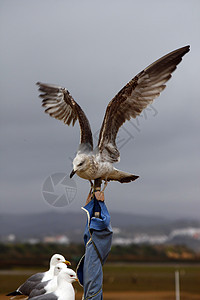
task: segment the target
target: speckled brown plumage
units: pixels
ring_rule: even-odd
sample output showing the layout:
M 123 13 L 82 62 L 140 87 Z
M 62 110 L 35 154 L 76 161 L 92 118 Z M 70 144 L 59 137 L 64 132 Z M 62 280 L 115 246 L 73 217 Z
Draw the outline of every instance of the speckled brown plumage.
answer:
M 115 141 L 119 129 L 126 120 L 130 120 L 130 118 L 135 118 L 146 108 L 148 104 L 152 103 L 155 98 L 159 96 L 161 91 L 166 87 L 165 84 L 171 77 L 171 73 L 175 70 L 177 65 L 181 62 L 182 58 L 189 50 L 189 46 L 187 46 L 176 50 L 164 56 L 146 68 L 137 75 L 126 85 L 118 93 L 110 102 L 107 107 L 103 123 L 100 132 L 98 145 L 100 152 L 104 156 L 109 156 L 112 162 L 118 161 L 119 155 Z M 107 143 L 113 146 L 113 156 L 110 155 L 106 148 Z
M 78 119 L 80 127 L 80 144 L 88 144 L 93 150 L 93 141 L 92 134 L 89 122 L 85 114 L 81 108 L 72 97 L 69 92 L 69 91 L 64 88 L 55 85 L 45 84 L 38 81 L 39 91 L 43 93 L 39 95 L 43 99 L 42 106 L 46 108 L 45 111 L 47 113 L 51 116 L 62 121 L 69 126 L 72 122 L 73 127 L 77 119 Z
M 115 169 L 112 165 L 115 162 L 119 161 L 120 154 L 116 145 L 116 139 L 119 129 L 125 121 L 135 118 L 150 104 L 152 103 L 155 98 L 159 96 L 166 86 L 166 82 L 171 78 L 173 72 L 181 61 L 183 56 L 189 51 L 189 46 L 185 46 L 170 53 L 162 57 L 139 73 L 122 88 L 118 93 L 110 102 L 107 107 L 99 136 L 98 147 L 93 151 L 93 144 L 92 135 L 89 122 L 85 114 L 81 108 L 66 89 L 58 86 L 38 82 L 39 90 L 43 93 L 39 96 L 43 99 L 42 104 L 46 109 L 45 112 L 51 116 L 62 121 L 67 125 L 74 124 L 78 118 L 80 129 L 80 144 L 79 149 L 73 163 L 74 169 L 70 176 L 74 176 L 75 172 L 81 177 L 90 180 L 98 178 L 106 180 L 115 180 L 122 183 L 132 181 L 138 178 L 138 176 Z

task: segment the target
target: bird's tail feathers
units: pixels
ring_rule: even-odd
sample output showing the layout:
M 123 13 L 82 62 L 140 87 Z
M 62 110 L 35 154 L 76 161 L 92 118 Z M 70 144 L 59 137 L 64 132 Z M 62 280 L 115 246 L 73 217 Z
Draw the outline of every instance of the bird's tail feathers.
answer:
M 107 179 L 107 181 L 119 181 L 121 183 L 128 183 L 137 179 L 139 176 L 131 174 L 132 173 L 128 173 L 117 169 L 114 169 L 112 173 L 111 173 Z

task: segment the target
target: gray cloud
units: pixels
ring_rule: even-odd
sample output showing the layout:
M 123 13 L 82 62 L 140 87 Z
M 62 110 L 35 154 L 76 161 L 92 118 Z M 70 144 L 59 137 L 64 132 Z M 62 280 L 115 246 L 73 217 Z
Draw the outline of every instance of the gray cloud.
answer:
M 48 175 L 60 171 L 68 173 L 72 170 L 69 157 L 73 157 L 78 145 L 79 137 L 78 125 L 73 129 L 67 127 L 43 113 L 35 84 L 38 81 L 54 83 L 66 86 L 85 111 L 91 123 L 93 132 L 97 131 L 100 127 L 107 104 L 122 87 L 126 83 L 147 65 L 168 52 L 184 45 L 191 44 L 191 52 L 184 57 L 162 95 L 153 104 L 158 113 L 154 118 L 150 111 L 147 118 L 139 118 L 139 131 L 128 122 L 124 128 L 134 136 L 121 150 L 121 161 L 118 168 L 140 174 L 140 179 L 130 185 L 111 183 L 105 192 L 108 205 L 111 210 L 121 210 L 136 213 L 186 215 L 197 217 L 200 209 L 199 198 L 199 152 L 200 148 L 199 131 L 199 55 L 200 48 L 199 35 L 200 20 L 199 15 L 200 5 L 198 1 L 180 1 L 161 3 L 157 1 L 119 1 L 46 1 L 5 0 L 1 2 L 0 23 L 0 36 L 1 44 L 0 53 L 1 75 L 0 81 L 1 95 L 1 163 L 2 167 L 1 178 L 1 212 L 44 211 L 51 209 L 42 199 L 41 190 L 42 183 Z M 78 210 L 84 203 L 90 185 L 80 179 L 76 178 L 78 189 L 76 200 L 65 210 Z

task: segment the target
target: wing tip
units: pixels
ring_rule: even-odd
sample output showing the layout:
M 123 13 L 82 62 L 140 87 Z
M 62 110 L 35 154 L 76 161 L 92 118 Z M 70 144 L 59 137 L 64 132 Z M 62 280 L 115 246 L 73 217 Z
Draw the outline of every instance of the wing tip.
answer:
M 185 46 L 174 51 L 180 52 L 181 57 L 180 60 L 181 61 L 183 56 L 190 51 L 190 45 L 186 45 L 188 46 Z
M 190 47 L 192 46 L 189 45 L 187 45 L 182 48 L 185 49 L 186 52 L 189 52 L 190 51 Z
M 21 292 L 16 290 L 17 291 L 14 291 L 10 293 L 6 294 L 6 296 L 21 296 L 24 294 L 22 293 Z

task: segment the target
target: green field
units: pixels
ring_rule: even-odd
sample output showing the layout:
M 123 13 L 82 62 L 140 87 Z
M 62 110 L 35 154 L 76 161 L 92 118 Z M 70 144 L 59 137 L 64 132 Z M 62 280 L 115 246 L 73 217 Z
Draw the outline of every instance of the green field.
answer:
M 106 264 L 104 267 L 104 291 L 115 291 L 123 292 L 127 291 L 142 292 L 165 291 L 174 291 L 174 276 L 175 270 L 179 270 L 180 274 L 180 283 L 181 291 L 192 294 L 200 294 L 200 265 L 173 265 L 161 264 L 157 265 L 139 264 Z M 37 270 L 30 270 L 0 270 L 0 294 L 4 294 L 17 288 L 28 277 Z M 81 293 L 82 289 L 77 283 L 73 286 Z
M 196 266 L 186 265 L 150 265 L 144 264 L 142 265 L 109 265 L 105 266 L 104 271 L 104 290 L 107 291 L 167 291 L 174 291 L 175 281 L 175 270 L 179 270 L 180 278 L 180 282 L 181 290 L 185 292 L 195 293 L 200 293 L 200 265 Z

